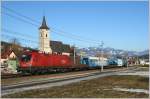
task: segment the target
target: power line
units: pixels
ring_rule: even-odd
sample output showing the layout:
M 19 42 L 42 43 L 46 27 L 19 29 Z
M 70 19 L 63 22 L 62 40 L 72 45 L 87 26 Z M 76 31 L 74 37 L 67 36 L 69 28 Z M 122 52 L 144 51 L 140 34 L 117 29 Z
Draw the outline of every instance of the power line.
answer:
M 2 14 L 4 14 L 17 20 L 19 20 L 23 22 L 25 22 L 34 26 L 37 27 L 38 25 L 25 20 L 21 18 L 10 14 L 5 12 L 2 12 Z
M 84 41 L 89 41 L 93 43 L 97 43 L 100 44 L 98 42 L 100 41 L 97 41 L 87 38 L 86 39 L 83 37 L 77 35 L 71 34 L 73 33 L 68 33 L 64 31 L 51 27 L 53 32 L 53 30 L 56 32 L 61 33 L 72 36 L 73 37 L 78 39 L 82 39 Z
M 89 42 L 90 41 L 83 41 L 85 40 L 78 38 L 73 37 L 75 36 L 69 36 L 67 33 L 67 35 L 63 33 L 64 34 L 60 33 L 56 32 L 57 31 L 51 31 L 57 33 L 58 35 L 65 36 L 66 38 L 66 36 L 70 38 L 70 37 L 77 40 L 85 42 Z M 12 17 L 16 19 L 30 24 L 36 27 L 39 25 L 36 25 L 30 22 L 24 20 L 20 18 L 18 18 L 15 16 L 11 15 L 7 13 L 3 13 L 6 14 L 8 16 Z M 90 43 L 91 43 L 92 42 L 90 42 Z
M 62 35 L 60 34 L 66 34 L 64 35 L 63 36 L 68 36 L 72 38 L 83 42 L 93 43 L 96 44 L 94 43 L 99 44 L 98 41 L 93 40 L 89 39 L 87 40 L 83 39 L 83 37 L 78 36 L 71 33 L 67 33 L 63 31 L 56 29 L 52 27 L 51 27 L 53 32 L 54 32 L 61 35 L 62 36 Z M 35 20 L 31 18 L 21 14 L 9 8 L 2 6 L 4 8 L 10 11 L 11 12 L 12 12 L 19 16 L 29 20 L 33 22 L 40 23 L 40 22 Z M 20 18 L 18 18 L 15 16 L 11 15 L 7 13 L 3 13 L 18 20 L 26 22 L 33 25 L 37 27 L 38 26 L 40 25 L 34 24 L 32 23 L 27 21 Z M 62 33 L 60 33 L 60 32 L 61 32 Z M 90 41 L 89 42 L 89 40 L 90 40 Z
M 19 13 L 11 9 L 4 6 L 1 7 L 4 8 L 11 12 L 13 12 L 13 13 L 22 17 L 29 20 L 37 23 L 40 24 L 40 22 L 29 17 Z
M 26 42 L 27 43 L 27 42 L 31 42 L 38 45 L 39 42 L 35 40 L 33 40 L 33 37 L 31 35 L 24 35 L 26 33 L 23 34 L 15 31 L 9 30 L 5 28 L 2 28 L 2 35 L 4 37 L 5 36 L 7 38 L 7 37 L 11 37 L 11 38 L 17 38 L 17 39 L 23 40 L 23 41 L 28 41 Z M 81 46 L 83 47 L 84 46 L 85 47 L 85 45 L 80 45 Z M 60 35 L 59 33 L 56 33 L 56 34 Z M 64 35 L 61 35 L 64 36 Z M 15 35 L 14 35 L 15 34 Z M 66 36 L 65 37 L 66 37 Z M 71 39 L 71 38 L 70 38 Z M 78 45 L 79 45 L 79 44 Z
M 38 41 L 33 40 L 25 37 L 21 35 L 8 34 L 6 34 L 7 32 L 3 33 L 2 32 L 2 36 L 6 36 L 13 37 L 24 40 L 32 42 L 38 44 Z
M 1 28 L 2 31 L 8 33 L 12 33 L 23 36 L 23 37 L 27 37 L 28 39 L 28 37 L 32 39 L 33 39 L 33 36 L 31 35 L 26 35 L 28 34 L 25 35 L 21 33 L 10 30 L 9 30 L 5 28 Z
M 93 41 L 84 39 L 74 35 L 70 34 L 69 35 L 63 32 L 59 33 L 61 32 L 53 31 L 52 29 L 52 32 L 65 36 L 69 37 L 70 38 L 75 39 L 79 41 L 81 41 L 87 43 L 91 43 L 94 44 L 92 43 L 96 44 L 100 44 L 97 42 Z
M 75 38 L 72 36 L 70 36 L 65 34 L 61 34 L 57 32 L 52 31 L 55 33 L 55 34 L 63 36 L 67 38 L 69 37 L 70 39 L 74 39 L 78 41 L 80 41 L 86 43 L 92 43 L 94 42 L 86 41 L 84 40 L 79 38 Z
M 19 16 L 29 20 L 33 22 L 37 22 L 35 23 L 40 24 L 40 22 L 31 18 L 21 14 L 9 8 L 2 6 L 4 8 L 11 12 L 15 13 L 16 15 L 20 15 Z M 79 36 L 78 36 L 71 33 L 67 33 L 61 30 L 57 29 L 52 26 L 51 27 L 55 32 L 55 30 L 61 33 L 66 33 L 66 34 L 74 36 L 80 38 L 84 38 Z M 97 42 L 99 41 L 91 40 Z
M 31 47 L 34 48 L 34 47 L 37 47 L 37 43 L 22 38 L 17 38 L 19 41 L 21 41 L 22 44 L 22 46 L 28 46 L 29 47 L 29 46 Z M 16 37 L 5 34 L 0 35 L 4 38 L 4 40 L 2 39 L 2 41 L 10 42 L 10 39 L 12 40 L 12 39 L 16 38 Z M 9 39 L 9 38 L 11 38 Z M 36 45 L 35 45 L 36 44 Z M 31 46 L 32 45 L 32 46 Z

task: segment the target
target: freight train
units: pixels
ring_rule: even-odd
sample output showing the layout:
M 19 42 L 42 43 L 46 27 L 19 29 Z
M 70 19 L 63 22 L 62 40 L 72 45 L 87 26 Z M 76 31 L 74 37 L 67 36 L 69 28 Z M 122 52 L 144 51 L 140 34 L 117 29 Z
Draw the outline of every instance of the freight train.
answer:
M 100 62 L 98 57 L 89 57 L 77 59 L 75 60 L 79 62 L 75 62 L 73 59 L 73 57 L 65 55 L 59 54 L 48 54 L 36 51 L 27 51 L 20 57 L 19 61 L 19 65 L 17 69 L 18 72 L 27 73 L 37 74 L 42 73 L 54 71 L 68 71 L 81 70 L 85 70 L 93 68 L 100 68 L 101 64 L 103 64 L 103 66 L 109 66 L 109 63 L 108 65 L 107 61 Z

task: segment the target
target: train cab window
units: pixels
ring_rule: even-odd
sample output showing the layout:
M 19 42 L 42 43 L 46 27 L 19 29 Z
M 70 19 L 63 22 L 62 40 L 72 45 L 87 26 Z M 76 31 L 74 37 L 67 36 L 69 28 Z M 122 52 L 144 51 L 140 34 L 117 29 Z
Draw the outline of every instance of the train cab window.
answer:
M 84 64 L 88 65 L 89 63 L 88 58 L 83 58 L 82 63 L 83 64 Z
M 31 60 L 31 55 L 22 55 L 21 60 L 22 61 L 27 62 Z

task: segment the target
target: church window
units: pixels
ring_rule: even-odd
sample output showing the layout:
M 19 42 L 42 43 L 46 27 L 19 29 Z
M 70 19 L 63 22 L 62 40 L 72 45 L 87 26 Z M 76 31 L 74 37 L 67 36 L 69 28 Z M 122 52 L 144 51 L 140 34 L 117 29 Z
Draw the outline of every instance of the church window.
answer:
M 47 33 L 46 36 L 47 38 Z

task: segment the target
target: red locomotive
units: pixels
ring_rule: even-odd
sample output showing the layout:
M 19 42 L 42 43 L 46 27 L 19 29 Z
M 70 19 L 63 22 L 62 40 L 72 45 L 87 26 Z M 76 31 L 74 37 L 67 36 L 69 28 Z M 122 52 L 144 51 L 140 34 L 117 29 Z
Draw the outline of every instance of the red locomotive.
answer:
M 20 71 L 24 73 L 39 73 L 44 72 L 55 71 L 53 70 L 58 71 L 60 71 L 77 69 L 84 69 L 87 67 L 84 65 L 80 65 L 82 64 L 75 65 L 73 62 L 73 61 L 70 56 L 57 54 L 49 54 L 41 53 L 37 51 L 27 51 L 29 52 L 25 52 L 19 60 L 18 72 L 19 71 Z

